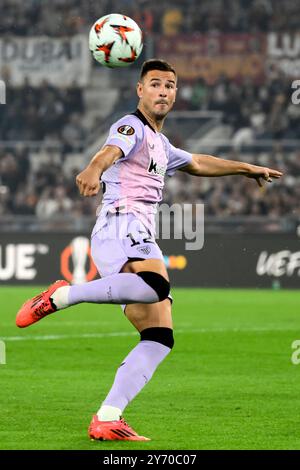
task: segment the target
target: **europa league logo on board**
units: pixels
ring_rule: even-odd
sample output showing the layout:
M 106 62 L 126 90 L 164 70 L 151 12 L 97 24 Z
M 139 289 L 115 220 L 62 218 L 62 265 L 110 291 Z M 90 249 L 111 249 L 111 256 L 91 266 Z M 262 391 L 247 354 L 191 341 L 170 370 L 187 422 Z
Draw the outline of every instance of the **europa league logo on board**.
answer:
M 60 261 L 61 267 L 61 272 L 66 280 L 74 284 L 80 284 L 94 279 L 97 274 L 97 270 L 92 260 L 89 239 L 85 237 L 76 237 L 71 242 L 62 252 Z

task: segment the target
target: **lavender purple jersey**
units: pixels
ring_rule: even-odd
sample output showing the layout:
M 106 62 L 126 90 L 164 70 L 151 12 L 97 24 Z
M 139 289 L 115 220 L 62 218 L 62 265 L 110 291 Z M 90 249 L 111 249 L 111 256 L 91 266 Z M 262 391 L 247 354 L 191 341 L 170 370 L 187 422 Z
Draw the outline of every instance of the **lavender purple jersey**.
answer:
M 101 180 L 104 188 L 103 205 L 95 231 L 102 225 L 108 212 L 134 213 L 150 229 L 151 233 L 155 233 L 154 226 L 155 216 L 157 205 L 162 199 L 162 192 L 164 185 L 164 175 L 172 176 L 176 170 L 190 163 L 193 157 L 190 153 L 174 147 L 164 135 L 154 130 L 140 111 L 138 110 L 133 114 L 125 116 L 112 125 L 107 139 L 104 145 L 115 145 L 122 150 L 123 156 L 102 174 Z

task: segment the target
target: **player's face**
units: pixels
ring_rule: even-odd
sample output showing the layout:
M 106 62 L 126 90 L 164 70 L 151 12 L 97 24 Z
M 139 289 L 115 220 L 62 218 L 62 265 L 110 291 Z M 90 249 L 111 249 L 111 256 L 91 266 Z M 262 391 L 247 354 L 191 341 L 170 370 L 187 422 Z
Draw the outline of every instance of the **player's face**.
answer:
M 144 76 L 143 81 L 138 83 L 137 92 L 141 103 L 145 110 L 155 118 L 160 119 L 164 118 L 172 108 L 175 101 L 177 88 L 176 87 L 176 78 L 173 72 L 155 70 L 151 70 Z

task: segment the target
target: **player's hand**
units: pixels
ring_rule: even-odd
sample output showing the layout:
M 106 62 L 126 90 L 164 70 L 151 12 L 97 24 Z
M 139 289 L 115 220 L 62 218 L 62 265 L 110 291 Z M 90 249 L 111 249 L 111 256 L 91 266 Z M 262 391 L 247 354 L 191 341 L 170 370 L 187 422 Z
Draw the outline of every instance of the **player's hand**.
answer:
M 100 181 L 99 179 L 100 175 L 94 168 L 88 167 L 76 176 L 76 183 L 78 187 L 80 194 L 84 196 L 89 197 L 93 196 L 97 194 L 100 188 Z
M 272 178 L 276 178 L 276 179 L 280 178 L 283 174 L 282 172 L 265 167 L 262 167 L 254 165 L 250 165 L 250 168 L 248 172 L 244 174 L 246 177 L 250 178 L 255 179 L 259 187 L 263 187 L 263 185 L 262 181 L 272 182 Z

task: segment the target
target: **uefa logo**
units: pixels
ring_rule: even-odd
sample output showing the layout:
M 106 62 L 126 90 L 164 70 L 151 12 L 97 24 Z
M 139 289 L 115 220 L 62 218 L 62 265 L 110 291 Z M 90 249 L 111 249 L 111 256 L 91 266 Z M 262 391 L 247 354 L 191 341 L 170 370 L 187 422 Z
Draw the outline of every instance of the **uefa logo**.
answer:
M 73 284 L 80 284 L 95 279 L 97 275 L 97 270 L 92 260 L 89 239 L 86 237 L 80 236 L 73 239 L 69 245 L 62 251 L 60 263 L 61 272 L 66 280 Z

